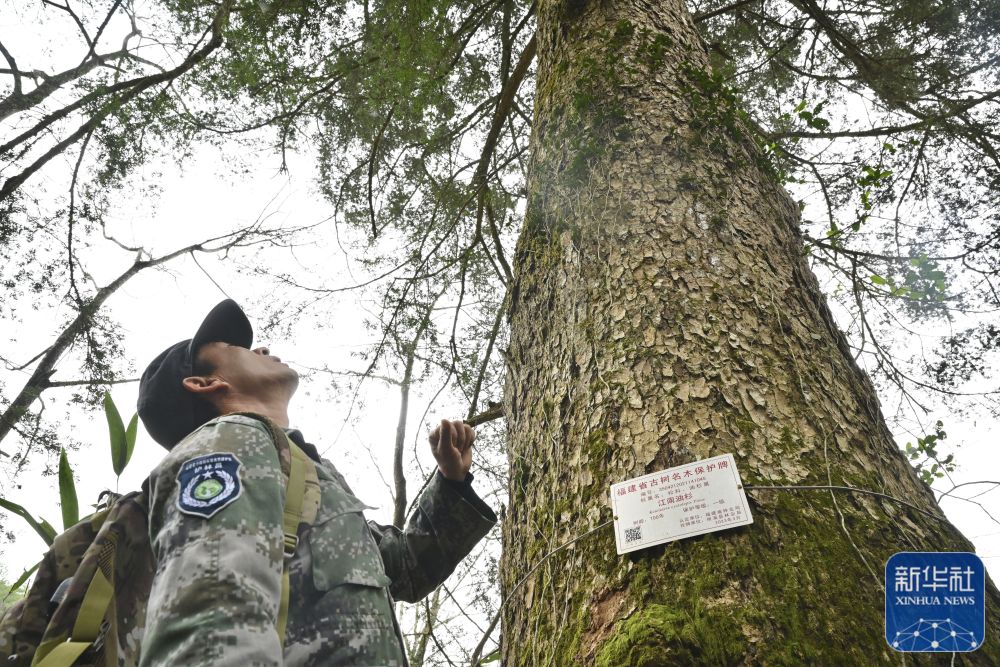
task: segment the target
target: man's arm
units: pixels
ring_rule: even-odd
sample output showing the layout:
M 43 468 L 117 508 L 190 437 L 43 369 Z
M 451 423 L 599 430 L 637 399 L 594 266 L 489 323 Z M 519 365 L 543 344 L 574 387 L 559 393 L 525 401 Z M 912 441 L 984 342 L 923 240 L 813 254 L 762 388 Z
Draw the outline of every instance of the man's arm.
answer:
M 387 574 L 392 581 L 390 591 L 395 599 L 408 602 L 419 601 L 448 577 L 458 564 L 498 521 L 495 513 L 476 495 L 471 486 L 472 443 L 475 436 L 474 430 L 464 423 L 443 421 L 430 436 L 431 446 L 439 466 L 418 500 L 416 509 L 410 517 L 404 530 L 368 522 L 380 549 Z
M 392 526 L 382 526 L 369 521 L 369 526 L 378 544 L 387 574 L 392 581 L 390 591 L 395 599 L 406 602 L 415 602 L 423 598 L 448 577 L 479 541 L 487 534 L 497 521 L 496 515 L 469 487 L 468 491 L 478 502 L 472 502 L 437 470 L 418 500 L 417 506 L 402 531 Z
M 282 574 L 282 516 L 284 481 L 275 446 L 265 428 L 248 417 L 231 416 L 203 427 L 176 446 L 150 477 L 150 536 L 157 567 L 149 601 L 140 665 L 144 667 L 183 665 L 281 665 L 283 652 L 275 629 Z

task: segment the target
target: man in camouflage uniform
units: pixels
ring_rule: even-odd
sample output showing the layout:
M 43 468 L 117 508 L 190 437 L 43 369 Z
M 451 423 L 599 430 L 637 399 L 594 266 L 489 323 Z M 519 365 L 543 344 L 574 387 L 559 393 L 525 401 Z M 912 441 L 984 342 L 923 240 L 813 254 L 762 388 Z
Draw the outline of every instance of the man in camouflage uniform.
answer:
M 250 349 L 254 333 L 245 314 L 229 299 L 211 311 L 192 340 L 176 344 L 157 357 L 142 375 L 138 409 L 147 431 L 170 452 L 149 478 L 150 534 L 156 565 L 140 652 L 140 666 L 209 665 L 371 665 L 406 665 L 403 642 L 393 611 L 393 600 L 418 601 L 442 582 L 496 522 L 496 516 L 470 487 L 473 429 L 461 422 L 442 421 L 429 438 L 439 467 L 421 495 L 404 531 L 365 521 L 363 503 L 355 497 L 341 475 L 297 431 L 288 429 L 287 407 L 298 383 L 297 373 L 264 348 Z M 284 646 L 276 630 L 283 568 L 283 509 L 288 459 L 288 442 L 270 430 L 276 423 L 315 462 L 316 476 L 308 478 L 298 544 L 289 564 L 290 600 Z M 247 412 L 267 417 L 270 422 L 238 414 Z

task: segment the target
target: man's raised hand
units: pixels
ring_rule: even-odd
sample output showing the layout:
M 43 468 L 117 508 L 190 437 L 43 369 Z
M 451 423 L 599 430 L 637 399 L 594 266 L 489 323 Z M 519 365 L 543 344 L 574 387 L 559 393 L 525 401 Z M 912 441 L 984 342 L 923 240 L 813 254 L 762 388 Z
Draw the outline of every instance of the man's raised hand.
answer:
M 472 459 L 472 444 L 475 438 L 475 429 L 459 420 L 450 421 L 443 419 L 440 424 L 430 433 L 429 440 L 435 458 L 442 474 L 447 479 L 457 481 L 464 481 L 471 467 Z

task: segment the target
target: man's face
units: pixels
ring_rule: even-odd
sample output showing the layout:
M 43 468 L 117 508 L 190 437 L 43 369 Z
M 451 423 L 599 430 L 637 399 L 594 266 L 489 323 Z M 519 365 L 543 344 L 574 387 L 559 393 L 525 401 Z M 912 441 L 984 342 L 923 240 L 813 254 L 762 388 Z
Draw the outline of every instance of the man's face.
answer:
M 298 376 L 296 372 L 277 357 L 270 355 L 268 347 L 259 347 L 252 350 L 238 346 L 220 342 L 214 342 L 202 346 L 197 353 L 198 360 L 215 369 L 210 376 L 229 384 L 232 390 L 241 395 L 254 396 L 262 398 L 275 392 L 286 394 L 289 398 L 298 386 Z

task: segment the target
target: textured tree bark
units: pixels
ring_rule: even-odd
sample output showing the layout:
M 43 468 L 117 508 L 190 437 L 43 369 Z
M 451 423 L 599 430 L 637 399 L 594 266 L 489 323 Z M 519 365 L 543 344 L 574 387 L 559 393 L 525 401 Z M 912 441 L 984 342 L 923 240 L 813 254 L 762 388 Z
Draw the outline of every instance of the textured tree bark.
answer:
M 525 225 L 516 250 L 505 405 L 510 441 L 510 507 L 504 523 L 504 665 L 846 665 L 899 664 L 901 659 L 884 642 L 882 574 L 886 559 L 896 551 L 971 550 L 971 545 L 949 524 L 883 498 L 821 491 L 750 491 L 754 524 L 618 557 L 609 527 L 546 560 L 516 591 L 513 585 L 553 547 L 611 518 L 608 483 L 731 451 L 746 484 L 840 484 L 886 493 L 940 516 L 932 495 L 894 445 L 869 378 L 855 365 L 805 260 L 797 205 L 785 193 L 752 139 L 731 94 L 709 70 L 708 59 L 686 7 L 679 0 L 588 2 L 539 2 L 536 110 Z M 1000 664 L 995 618 L 999 596 L 990 588 L 987 643 L 975 653 L 960 655 L 955 664 Z

